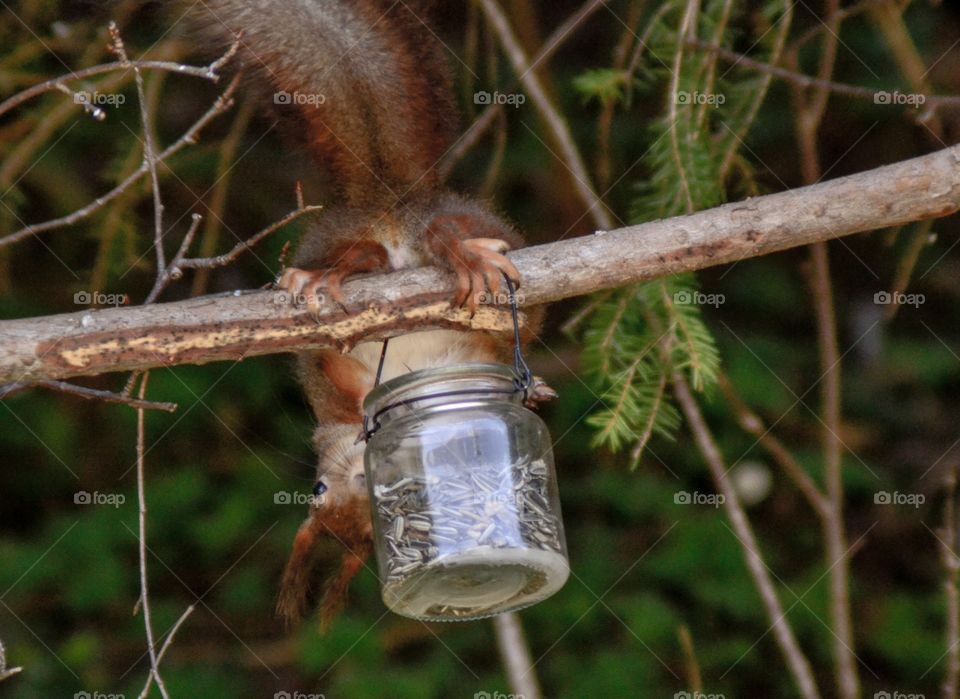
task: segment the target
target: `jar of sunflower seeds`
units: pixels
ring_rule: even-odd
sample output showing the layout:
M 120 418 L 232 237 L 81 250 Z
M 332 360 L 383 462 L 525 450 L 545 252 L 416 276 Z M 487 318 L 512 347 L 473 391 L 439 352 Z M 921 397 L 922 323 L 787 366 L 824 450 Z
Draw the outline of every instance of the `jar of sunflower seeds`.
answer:
M 522 404 L 522 393 L 515 389 L 511 367 L 495 364 L 468 364 L 412 372 L 384 383 L 371 392 L 363 404 L 371 435 L 365 452 L 366 478 L 370 493 L 378 565 L 384 603 L 397 614 L 424 620 L 469 620 L 518 609 L 539 602 L 560 589 L 570 574 L 549 434 L 542 420 Z

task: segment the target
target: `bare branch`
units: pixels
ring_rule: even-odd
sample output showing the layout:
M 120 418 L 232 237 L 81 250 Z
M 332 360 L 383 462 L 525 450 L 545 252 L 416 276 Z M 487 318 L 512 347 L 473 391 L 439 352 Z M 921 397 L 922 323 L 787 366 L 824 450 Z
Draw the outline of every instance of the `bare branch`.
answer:
M 858 699 L 861 690 L 855 647 L 850 600 L 848 544 L 844 519 L 844 498 L 841 430 L 842 412 L 841 355 L 839 349 L 835 308 L 827 244 L 821 241 L 810 246 L 811 268 L 809 279 L 816 327 L 821 376 L 820 386 L 822 419 L 821 441 L 825 473 L 826 495 L 829 505 L 821 524 L 829 578 L 829 606 L 834 639 L 832 644 L 838 693 L 844 699 Z M 809 92 L 795 86 L 792 93 L 797 138 L 804 181 L 809 184 L 820 181 L 822 174 L 818 148 L 818 135 L 831 93 L 827 87 L 818 87 Z M 829 32 L 823 35 L 817 78 L 828 82 L 834 73 L 841 21 L 839 0 L 827 0 L 825 24 Z M 788 53 L 787 62 L 796 69 L 800 65 L 797 53 Z
M 454 276 L 434 268 L 422 268 L 352 280 L 343 286 L 349 314 L 333 303 L 324 304 L 316 316 L 292 307 L 274 292 L 235 293 L 166 304 L 88 311 L 36 319 L 0 321 L 0 382 L 59 378 L 188 363 L 199 363 L 320 347 L 347 346 L 418 328 L 496 329 L 509 327 L 509 314 L 483 306 L 472 320 L 466 310 L 449 308 L 455 285 Z M 749 258 L 815 242 L 950 214 L 960 209 L 960 145 L 928 155 L 820 184 L 747 200 L 688 215 L 523 249 L 509 254 L 523 276 L 523 303 L 537 304 Z
M 506 670 L 513 695 L 525 699 L 541 699 L 542 694 L 534 668 L 534 662 L 525 638 L 519 616 L 513 612 L 495 616 L 493 620 L 498 646 L 503 664 Z
M 217 256 L 204 258 L 182 258 L 174 265 L 181 269 L 194 268 L 208 269 L 225 266 L 233 262 L 242 254 L 251 249 L 264 239 L 293 221 L 306 214 L 323 210 L 323 205 L 304 205 L 302 199 L 302 191 L 298 190 L 298 208 L 271 225 L 245 240 L 238 243 L 228 252 Z
M 111 403 L 128 405 L 133 408 L 147 410 L 160 410 L 168 412 L 175 412 L 178 408 L 176 403 L 166 402 L 144 401 L 108 391 L 100 390 L 61 381 L 49 380 L 12 383 L 0 387 L 0 400 L 5 399 L 24 391 L 39 387 L 46 388 L 90 400 L 96 400 Z
M 945 484 L 945 498 L 942 529 L 939 537 L 941 560 L 945 573 L 944 588 L 946 603 L 946 627 L 945 640 L 948 659 L 947 668 L 943 685 L 943 699 L 956 699 L 960 685 L 960 594 L 958 594 L 958 578 L 960 578 L 960 559 L 957 554 L 956 546 L 957 540 L 957 527 L 955 503 L 957 484 L 957 475 L 956 466 L 952 466 L 948 472 Z
M 150 175 L 151 189 L 154 202 L 154 246 L 157 263 L 157 273 L 158 279 L 163 276 L 166 268 L 165 256 L 163 246 L 163 216 L 164 206 L 162 201 L 157 166 L 157 156 L 155 146 L 155 130 L 146 97 L 143 77 L 139 68 L 134 67 L 134 75 L 143 130 L 143 161 Z M 108 28 L 111 40 L 111 51 L 125 64 L 129 64 L 129 59 L 117 24 L 111 21 Z
M 614 226 L 613 218 L 603 202 L 592 189 L 588 172 L 567 124 L 551 102 L 500 6 L 495 0 L 479 0 L 491 24 L 495 29 L 519 79 L 529 94 L 561 151 L 562 159 L 570 170 L 574 187 L 583 201 L 587 202 L 589 212 L 600 228 L 609 229 Z
M 204 78 L 217 83 L 220 76 L 214 71 L 214 64 L 207 66 L 191 66 L 179 63 L 166 61 L 141 60 L 137 61 L 121 61 L 92 67 L 75 71 L 70 74 L 37 84 L 14 95 L 0 104 L 0 116 L 29 100 L 41 94 L 52 91 L 65 91 L 69 94 L 74 94 L 65 84 L 70 81 L 80 80 L 107 73 L 134 69 L 145 70 L 158 70 Z
M 791 84 L 804 88 L 817 88 L 841 95 L 874 101 L 878 93 L 876 89 L 843 83 L 811 76 L 786 68 L 755 60 L 734 51 L 699 40 L 687 40 L 686 44 L 692 47 L 714 53 L 723 59 L 735 65 L 771 75 Z M 924 95 L 926 107 L 960 107 L 960 95 Z
M 906 248 L 899 260 L 890 289 L 891 295 L 895 297 L 904 294 L 907 289 L 914 271 L 924 248 L 929 245 L 933 221 L 928 219 L 918 224 L 915 230 L 910 232 Z M 888 323 L 892 322 L 896 315 L 901 304 L 895 303 L 889 305 L 884 314 L 884 321 Z
M 739 424 L 744 431 L 756 438 L 758 443 L 769 453 L 788 477 L 800 491 L 817 514 L 823 519 L 829 517 L 829 501 L 811 477 L 796 460 L 793 455 L 773 433 L 765 425 L 759 416 L 751 410 L 737 393 L 727 376 L 720 375 L 719 385 Z
M 159 663 L 152 625 L 152 614 L 149 597 L 147 562 L 146 526 L 147 511 L 145 491 L 145 438 L 144 411 L 140 408 L 137 418 L 136 469 L 137 473 L 138 515 L 139 528 L 138 539 L 140 582 L 140 591 L 139 604 L 143 615 L 152 675 L 163 698 L 170 699 L 159 671 Z M 139 392 L 139 400 L 144 400 L 149 373 L 142 375 Z
M 504 104 L 490 104 L 473 123 L 451 149 L 444 156 L 439 166 L 438 171 L 442 180 L 447 179 L 456 163 L 464 157 L 480 140 L 484 134 L 503 112 Z M 544 42 L 540 50 L 531 62 L 531 66 L 535 68 L 549 61 L 566 40 L 597 10 L 606 4 L 607 0 L 587 0 L 582 6 L 552 33 Z M 520 81 L 516 79 L 505 89 L 509 92 L 515 90 Z
M 196 606 L 191 603 L 169 631 L 165 640 L 157 656 L 157 664 L 161 663 L 172 643 L 177 633 L 190 616 L 195 611 Z M 144 688 L 142 689 L 138 699 L 147 699 L 155 678 L 154 674 L 152 671 L 148 676 Z
M 707 464 L 719 493 L 725 497 L 723 505 L 745 557 L 748 570 L 761 597 L 775 639 L 785 659 L 789 670 L 797 687 L 804 699 L 819 699 L 820 695 L 809 661 L 800 646 L 786 617 L 786 613 L 777 595 L 769 570 L 764 561 L 749 521 L 739 502 L 736 490 L 732 485 L 721 453 L 714 440 L 684 377 L 678 373 L 673 378 L 675 396 L 686 418 L 698 448 Z
M 15 667 L 11 668 L 7 666 L 5 647 L 0 639 L 0 683 L 22 671 L 22 667 Z
M 46 231 L 71 225 L 91 215 L 124 193 L 144 175 L 148 172 L 148 166 L 144 162 L 139 168 L 115 187 L 86 206 L 60 218 L 26 226 L 0 239 L 0 248 Z M 231 82 L 226 89 L 206 113 L 199 118 L 180 138 L 155 157 L 158 163 L 165 161 L 188 145 L 196 143 L 199 133 L 215 118 L 230 108 L 233 103 L 233 95 L 239 83 L 240 78 L 238 74 Z
M 702 675 L 696 655 L 694 641 L 689 629 L 686 625 L 681 625 L 678 630 L 678 635 L 683 652 L 688 691 L 696 693 L 703 691 Z

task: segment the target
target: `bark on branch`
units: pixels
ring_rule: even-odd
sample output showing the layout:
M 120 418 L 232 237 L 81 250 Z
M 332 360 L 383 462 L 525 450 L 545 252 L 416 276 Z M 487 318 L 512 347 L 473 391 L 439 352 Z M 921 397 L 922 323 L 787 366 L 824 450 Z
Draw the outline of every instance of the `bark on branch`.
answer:
M 32 319 L 0 321 L 0 383 L 51 379 L 180 364 L 196 364 L 311 348 L 352 345 L 362 340 L 433 327 L 508 329 L 510 316 L 501 308 L 483 307 L 472 320 L 464 310 L 448 308 L 455 281 L 452 275 L 431 267 L 354 280 L 344 286 L 349 313 L 331 303 L 323 306 L 317 318 L 279 301 L 277 292 L 248 292 L 140 307 L 94 310 Z M 518 250 L 509 255 L 523 276 L 522 304 L 543 303 L 682 272 L 727 263 L 856 233 L 952 214 L 960 208 L 960 145 L 938 152 L 831 181 L 726 205 L 689 215 Z

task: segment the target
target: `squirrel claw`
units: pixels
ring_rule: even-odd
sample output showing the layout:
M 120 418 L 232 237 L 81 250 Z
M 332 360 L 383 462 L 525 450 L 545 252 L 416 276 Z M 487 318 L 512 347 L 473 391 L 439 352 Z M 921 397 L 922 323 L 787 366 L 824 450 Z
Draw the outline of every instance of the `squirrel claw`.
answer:
M 450 256 L 458 279 L 454 304 L 459 307 L 467 306 L 471 317 L 475 314 L 477 306 L 485 297 L 485 290 L 490 290 L 491 300 L 495 301 L 500 292 L 503 274 L 507 276 L 515 286 L 519 286 L 520 278 L 519 272 L 513 264 L 504 254 L 510 247 L 505 241 L 491 238 L 474 238 L 460 241 L 458 250 Z
M 327 295 L 342 308 L 346 311 L 341 286 L 341 282 L 344 275 L 334 270 L 307 270 L 289 266 L 283 273 L 277 283 L 278 288 L 285 290 L 291 295 L 293 304 L 298 307 L 305 307 L 315 315 L 319 314 L 320 308 L 326 301 Z

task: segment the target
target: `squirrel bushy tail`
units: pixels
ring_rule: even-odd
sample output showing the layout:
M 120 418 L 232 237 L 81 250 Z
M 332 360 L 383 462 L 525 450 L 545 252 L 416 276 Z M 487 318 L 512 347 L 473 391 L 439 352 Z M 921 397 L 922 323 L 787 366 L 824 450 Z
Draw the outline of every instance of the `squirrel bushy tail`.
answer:
M 453 141 L 456 124 L 451 85 L 442 45 L 426 24 L 430 2 L 381 0 L 206 0 L 193 10 L 206 34 L 227 45 L 239 37 L 241 63 L 271 87 L 275 106 L 284 111 L 284 122 L 294 113 L 306 147 L 324 164 L 349 205 L 376 205 L 404 198 L 417 190 L 438 187 L 436 164 Z

